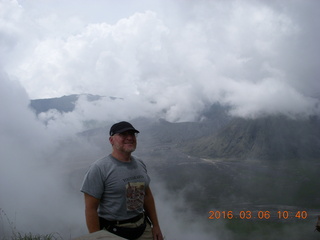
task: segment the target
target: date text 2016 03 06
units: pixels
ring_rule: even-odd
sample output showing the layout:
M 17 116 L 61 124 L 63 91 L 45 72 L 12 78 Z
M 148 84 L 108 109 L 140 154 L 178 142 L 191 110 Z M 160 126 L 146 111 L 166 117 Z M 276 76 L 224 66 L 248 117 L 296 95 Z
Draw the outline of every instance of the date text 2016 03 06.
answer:
M 273 212 L 275 211 L 256 211 L 245 210 L 241 211 L 211 211 L 207 212 L 209 213 L 208 219 L 245 219 L 249 220 L 254 219 L 266 220 L 271 219 L 307 219 L 308 215 L 308 211 L 288 211 L 286 210 Z

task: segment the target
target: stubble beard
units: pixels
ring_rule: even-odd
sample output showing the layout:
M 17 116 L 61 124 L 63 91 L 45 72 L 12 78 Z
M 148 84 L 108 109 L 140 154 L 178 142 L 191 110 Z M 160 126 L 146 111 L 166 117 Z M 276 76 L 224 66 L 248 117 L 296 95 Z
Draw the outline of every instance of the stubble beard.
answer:
M 133 146 L 126 146 L 126 144 L 122 144 L 124 145 L 115 145 L 115 147 L 118 151 L 123 152 L 129 154 L 135 151 L 136 149 L 136 145 L 134 144 L 131 145 Z

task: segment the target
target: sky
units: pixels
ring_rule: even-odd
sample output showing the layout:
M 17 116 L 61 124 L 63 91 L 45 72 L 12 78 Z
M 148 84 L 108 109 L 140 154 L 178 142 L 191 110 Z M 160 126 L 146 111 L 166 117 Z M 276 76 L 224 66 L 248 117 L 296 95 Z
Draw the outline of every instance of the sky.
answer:
M 319 114 L 320 85 L 319 80 L 319 14 L 320 0 L 292 0 L 288 1 L 272 0 L 259 1 L 249 0 L 218 0 L 214 1 L 204 0 L 120 0 L 116 1 L 106 0 L 0 0 L 0 139 L 0 232 L 6 230 L 10 232 L 13 226 L 26 232 L 58 232 L 71 235 L 86 231 L 83 213 L 83 200 L 79 190 L 81 183 L 70 183 L 66 177 L 71 169 L 81 175 L 92 161 L 106 152 L 105 143 L 97 144 L 78 137 L 77 133 L 88 129 L 87 123 L 93 120 L 109 124 L 118 121 L 142 117 L 163 118 L 172 122 L 195 121 L 202 120 L 202 112 L 217 102 L 231 106 L 230 115 L 253 118 L 268 114 L 285 114 L 292 117 Z M 30 99 L 49 98 L 82 93 L 97 94 L 105 97 L 98 101 L 88 102 L 85 97 L 79 99 L 73 112 L 63 114 L 53 110 L 36 116 L 28 107 Z M 171 213 L 167 199 L 158 204 L 165 207 L 162 213 Z M 200 233 L 191 228 L 185 237 Z M 211 235 L 201 239 L 212 239 Z M 110 96 L 118 98 L 111 101 Z
M 319 68 L 318 44 L 319 40 L 318 22 L 320 17 L 317 13 L 320 4 L 318 0 L 265 1 L 245 0 L 211 1 L 207 0 L 193 1 L 123 0 L 119 1 L 57 0 L 0 0 L 1 70 L 13 81 L 18 81 L 25 90 L 30 99 L 60 97 L 64 95 L 85 93 L 124 98 L 127 104 L 134 103 L 140 111 L 155 115 L 162 113 L 162 117 L 170 121 L 192 121 L 200 119 L 200 113 L 216 102 L 234 107 L 230 114 L 245 117 L 255 117 L 265 114 L 283 113 L 292 116 L 314 114 L 319 114 L 320 86 L 318 82 Z M 145 109 L 152 109 L 151 113 Z

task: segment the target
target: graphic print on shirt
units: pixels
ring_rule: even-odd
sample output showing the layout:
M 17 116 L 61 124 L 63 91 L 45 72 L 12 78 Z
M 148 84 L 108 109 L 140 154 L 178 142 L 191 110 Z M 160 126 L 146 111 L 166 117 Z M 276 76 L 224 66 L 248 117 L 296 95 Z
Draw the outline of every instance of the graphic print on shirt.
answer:
M 145 191 L 145 183 L 143 182 L 136 182 L 132 183 L 128 182 L 126 185 L 126 192 L 127 210 L 130 211 L 140 209 L 143 207 Z

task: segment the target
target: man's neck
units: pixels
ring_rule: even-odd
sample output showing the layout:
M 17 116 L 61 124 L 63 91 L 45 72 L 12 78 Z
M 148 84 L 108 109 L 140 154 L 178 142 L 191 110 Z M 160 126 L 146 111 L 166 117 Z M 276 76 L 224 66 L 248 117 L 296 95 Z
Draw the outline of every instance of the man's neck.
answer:
M 111 155 L 116 159 L 123 162 L 130 162 L 131 160 L 131 153 L 124 153 L 116 151 L 113 151 Z

